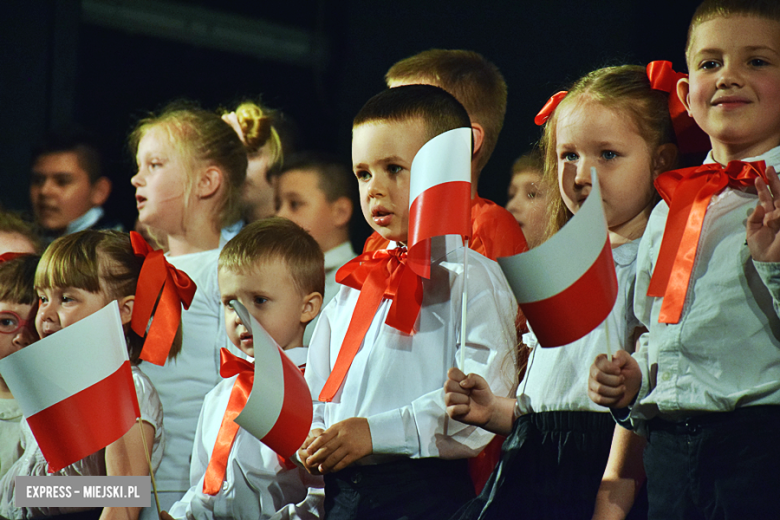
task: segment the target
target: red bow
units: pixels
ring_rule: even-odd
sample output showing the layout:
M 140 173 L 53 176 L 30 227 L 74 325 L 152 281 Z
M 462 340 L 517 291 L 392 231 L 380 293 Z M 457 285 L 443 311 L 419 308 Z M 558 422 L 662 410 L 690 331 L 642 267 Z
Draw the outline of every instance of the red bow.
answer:
M 203 493 L 213 496 L 217 494 L 225 478 L 227 461 L 239 427 L 234 419 L 238 416 L 245 406 L 252 389 L 254 377 L 254 364 L 232 354 L 223 347 L 220 351 L 221 362 L 220 369 L 220 377 L 227 378 L 239 374 L 232 388 L 228 403 L 206 471 L 204 478 Z
M 546 122 L 563 99 L 568 93 L 568 91 L 559 91 L 548 99 L 548 100 L 535 117 L 534 121 L 537 126 L 541 126 Z
M 165 258 L 162 250 L 153 250 L 140 234 L 131 230 L 130 235 L 132 247 L 135 254 L 145 258 L 139 277 L 131 325 L 132 330 L 142 337 L 146 336 L 144 347 L 139 358 L 157 365 L 164 365 L 180 322 L 182 305 L 188 310 L 196 291 L 196 284 L 183 272 L 170 265 Z M 154 316 L 151 325 L 148 324 L 154 310 Z
M 679 148 L 681 153 L 690 153 L 706 151 L 710 148 L 710 141 L 708 135 L 701 130 L 693 119 L 688 113 L 677 94 L 677 85 L 680 79 L 687 78 L 687 74 L 675 72 L 670 61 L 652 61 L 647 66 L 647 74 L 652 89 L 669 93 L 668 100 L 669 111 Z
M 704 219 L 711 197 L 728 187 L 739 189 L 754 185 L 755 178 L 760 177 L 766 182 L 765 162 L 749 163 L 733 160 L 724 168 L 717 163 L 666 172 L 660 175 L 654 182 L 657 190 L 670 207 L 659 254 L 647 292 L 648 296 L 664 298 L 659 317 L 659 323 L 679 323 L 696 255 Z
M 319 400 L 325 402 L 331 401 L 341 386 L 354 358 L 360 347 L 380 304 L 384 298 L 393 300 L 385 323 L 390 326 L 407 334 L 413 334 L 415 324 L 421 308 L 423 291 L 421 278 L 410 268 L 406 268 L 406 248 L 399 248 L 364 253 L 341 267 L 337 273 L 336 280 L 340 283 L 361 291 L 347 331 L 333 369 L 320 394 Z
M 30 255 L 30 253 L 7 252 L 0 255 L 0 263 L 16 259 L 17 258 Z

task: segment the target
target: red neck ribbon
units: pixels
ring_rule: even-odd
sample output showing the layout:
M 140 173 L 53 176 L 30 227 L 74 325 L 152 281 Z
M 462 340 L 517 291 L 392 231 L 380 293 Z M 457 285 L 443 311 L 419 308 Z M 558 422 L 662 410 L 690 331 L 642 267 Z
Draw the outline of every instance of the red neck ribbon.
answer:
M 188 310 L 196 291 L 196 284 L 183 272 L 170 265 L 165 258 L 162 250 L 153 250 L 140 234 L 131 231 L 130 236 L 134 254 L 145 258 L 139 277 L 131 323 L 132 330 L 145 339 L 143 350 L 140 355 L 141 359 L 160 366 L 164 365 L 180 323 L 182 305 Z M 154 315 L 150 326 L 150 320 Z
M 680 152 L 684 154 L 706 151 L 710 149 L 710 139 L 699 127 L 687 111 L 677 95 L 677 85 L 680 79 L 687 78 L 687 74 L 676 72 L 672 69 L 672 64 L 668 61 L 652 61 L 647 66 L 647 75 L 652 89 L 668 93 L 668 103 L 669 111 Z
M 30 255 L 30 253 L 7 252 L 0 255 L 0 263 L 16 259 L 21 257 Z
M 217 494 L 225 478 L 227 462 L 239 425 L 233 420 L 238 416 L 245 406 L 252 389 L 254 378 L 254 364 L 232 354 L 223 347 L 220 352 L 221 361 L 220 374 L 224 379 L 239 374 L 233 386 L 207 469 L 204 477 L 203 494 L 213 495 Z
M 421 308 L 423 291 L 422 280 L 413 270 L 406 265 L 406 248 L 388 249 L 364 253 L 341 267 L 337 273 L 336 280 L 340 283 L 359 290 L 360 294 L 344 339 L 334 366 L 319 396 L 321 402 L 331 402 L 341 386 L 354 358 L 360 347 L 381 302 L 385 298 L 393 300 L 385 324 L 407 334 L 413 334 L 415 324 Z
M 540 126 L 546 123 L 546 122 L 563 99 L 568 93 L 568 91 L 559 91 L 549 98 L 545 104 L 535 117 L 534 121 L 537 126 Z
M 665 172 L 655 180 L 656 189 L 670 207 L 658 257 L 647 292 L 648 297 L 664 297 L 659 317 L 659 323 L 678 323 L 681 316 L 698 247 L 703 223 L 707 208 L 712 197 L 728 187 L 740 189 L 754 185 L 755 178 L 760 177 L 766 182 L 765 162 L 750 163 L 731 161 L 725 168 L 717 163 Z

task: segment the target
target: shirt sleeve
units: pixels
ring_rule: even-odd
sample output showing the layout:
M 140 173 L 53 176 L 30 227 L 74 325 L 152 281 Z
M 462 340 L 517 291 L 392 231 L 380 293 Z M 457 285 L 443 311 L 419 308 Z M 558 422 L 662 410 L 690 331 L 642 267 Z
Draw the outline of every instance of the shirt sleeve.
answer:
M 780 317 L 780 262 L 759 262 L 754 260 L 753 263 L 758 274 L 772 296 L 773 308 L 776 314 Z

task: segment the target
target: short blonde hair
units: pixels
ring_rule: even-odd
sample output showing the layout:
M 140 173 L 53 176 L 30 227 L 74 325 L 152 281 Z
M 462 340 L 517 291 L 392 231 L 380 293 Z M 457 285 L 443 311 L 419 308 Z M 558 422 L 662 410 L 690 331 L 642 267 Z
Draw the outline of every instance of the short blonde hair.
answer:
M 297 289 L 304 295 L 316 292 L 322 295 L 325 289 L 324 256 L 316 240 L 300 226 L 285 218 L 279 217 L 271 217 L 250 223 L 223 247 L 219 257 L 218 270 L 243 273 L 253 269 L 260 263 L 278 259 L 287 265 Z
M 24 255 L 0 263 L 0 301 L 21 304 L 32 305 L 37 302 L 37 296 L 34 286 L 34 280 L 36 268 L 40 257 L 36 255 Z
M 388 71 L 385 77 L 387 85 L 392 86 L 400 82 L 422 82 L 441 87 L 455 97 L 465 108 L 472 122 L 480 124 L 485 131 L 481 154 L 477 166 L 478 170 L 482 170 L 495 148 L 505 117 L 507 101 L 507 86 L 503 76 L 497 67 L 477 52 L 463 50 L 431 49 L 396 62 Z
M 39 252 L 43 249 L 41 239 L 34 225 L 23 220 L 19 214 L 8 211 L 0 211 L 0 232 L 19 235 L 27 239 L 35 251 Z

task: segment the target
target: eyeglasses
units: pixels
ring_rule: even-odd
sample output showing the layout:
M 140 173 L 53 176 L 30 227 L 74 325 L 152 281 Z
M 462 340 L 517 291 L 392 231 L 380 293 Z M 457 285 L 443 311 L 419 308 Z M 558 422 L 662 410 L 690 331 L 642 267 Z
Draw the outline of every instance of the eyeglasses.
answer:
M 0 333 L 5 334 L 12 334 L 27 326 L 32 324 L 33 320 L 24 320 L 16 313 L 12 311 L 0 311 Z

